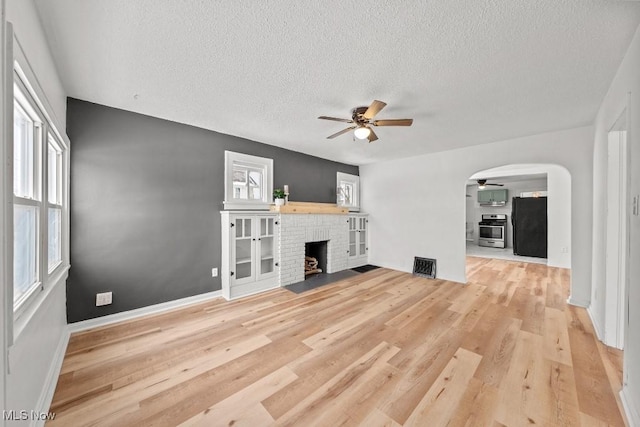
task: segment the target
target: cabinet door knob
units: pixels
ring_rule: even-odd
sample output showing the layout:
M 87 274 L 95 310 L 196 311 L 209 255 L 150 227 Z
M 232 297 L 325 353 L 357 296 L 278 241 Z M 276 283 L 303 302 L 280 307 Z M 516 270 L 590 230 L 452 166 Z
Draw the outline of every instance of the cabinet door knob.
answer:
M 277 263 L 276 261 L 275 266 L 278 267 L 279 265 L 278 261 Z
M 234 272 L 232 270 L 230 273 L 230 276 L 234 276 Z

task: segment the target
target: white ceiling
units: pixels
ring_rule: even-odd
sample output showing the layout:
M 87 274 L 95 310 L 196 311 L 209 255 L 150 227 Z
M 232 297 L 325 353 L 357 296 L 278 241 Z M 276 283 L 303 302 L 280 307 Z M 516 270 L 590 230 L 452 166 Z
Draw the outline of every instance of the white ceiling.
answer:
M 622 59 L 640 19 L 640 3 L 609 0 L 524 0 L 357 1 L 345 0 L 314 1 L 104 0 L 35 0 L 68 96 L 205 128 L 351 164 L 362 164 L 590 124 Z M 316 120 L 320 114 L 347 118 L 352 107 L 369 104 L 375 98 L 389 104 L 376 118 L 415 118 L 413 127 L 375 128 L 380 140 L 371 144 L 354 140 L 348 134 L 329 141 L 325 137 L 344 128 L 342 123 Z

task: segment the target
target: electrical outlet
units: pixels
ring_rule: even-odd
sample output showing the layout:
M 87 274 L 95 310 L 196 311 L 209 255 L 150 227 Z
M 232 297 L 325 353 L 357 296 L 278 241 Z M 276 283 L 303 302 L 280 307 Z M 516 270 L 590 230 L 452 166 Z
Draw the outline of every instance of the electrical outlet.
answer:
M 102 306 L 112 304 L 112 292 L 106 292 L 104 293 L 100 293 L 96 294 L 96 306 Z
M 217 277 L 218 275 L 218 268 L 212 268 L 212 277 Z
M 561 253 L 568 253 L 568 247 L 562 247 L 561 249 Z

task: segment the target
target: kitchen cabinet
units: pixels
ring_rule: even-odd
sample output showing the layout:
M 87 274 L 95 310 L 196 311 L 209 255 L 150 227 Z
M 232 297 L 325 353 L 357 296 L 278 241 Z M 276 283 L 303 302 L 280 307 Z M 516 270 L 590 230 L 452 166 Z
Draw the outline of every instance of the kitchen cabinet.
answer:
M 277 234 L 276 228 L 278 223 L 276 214 L 245 212 L 232 212 L 227 211 L 221 212 L 222 232 L 222 263 L 221 268 L 222 290 L 223 296 L 228 300 L 278 287 Z
M 505 205 L 508 199 L 508 189 L 499 189 L 497 190 L 479 190 L 477 193 L 477 199 L 479 204 L 484 205 Z
M 355 215 L 349 215 L 348 220 L 348 269 L 368 264 L 368 215 L 364 214 L 359 214 Z

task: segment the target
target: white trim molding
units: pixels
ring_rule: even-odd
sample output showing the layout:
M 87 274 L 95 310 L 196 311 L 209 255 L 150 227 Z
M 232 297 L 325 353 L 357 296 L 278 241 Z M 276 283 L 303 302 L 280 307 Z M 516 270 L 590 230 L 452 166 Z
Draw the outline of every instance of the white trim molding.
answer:
M 272 196 L 273 190 L 273 159 L 228 151 L 225 151 L 225 177 L 224 181 L 225 189 L 225 198 L 223 204 L 225 210 L 237 210 L 241 209 L 260 210 L 269 210 L 269 205 L 273 200 Z M 260 199 L 249 199 L 249 192 L 246 199 L 239 198 L 235 198 L 234 189 L 234 166 L 240 167 L 240 174 L 244 169 L 247 185 L 249 185 L 251 173 L 256 172 L 261 174 L 263 180 L 259 184 L 261 195 Z
M 592 307 L 590 304 L 586 309 L 596 334 L 596 338 L 600 341 L 604 343 L 604 339 L 603 341 L 604 335 L 603 330 L 600 324 L 597 320 L 597 317 L 593 314 Z
M 336 172 L 336 205 L 349 208 L 349 212 L 358 212 L 360 209 L 360 180 L 358 175 L 354 175 L 341 172 Z
M 222 298 L 222 292 L 219 290 L 206 293 L 153 305 L 91 319 L 69 324 L 68 329 L 69 333 L 80 332 L 95 328 L 142 317 L 153 314 L 156 314 L 191 305 L 200 303 L 218 298 Z
M 568 304 L 584 308 L 588 308 L 590 305 L 590 301 L 577 299 L 570 295 L 567 301 Z
M 54 290 L 61 286 L 65 286 L 70 266 L 67 265 L 60 269 L 52 279 L 49 286 L 45 287 L 44 291 L 40 292 L 33 302 L 33 303 L 28 306 L 27 309 L 14 319 L 13 324 L 13 328 L 14 340 L 17 340 L 34 316 L 38 313 L 41 308 L 49 299 Z
M 628 422 L 630 427 L 640 427 L 640 407 L 638 407 L 639 402 L 633 400 L 629 393 L 627 385 L 623 387 L 619 394 L 625 413 Z

